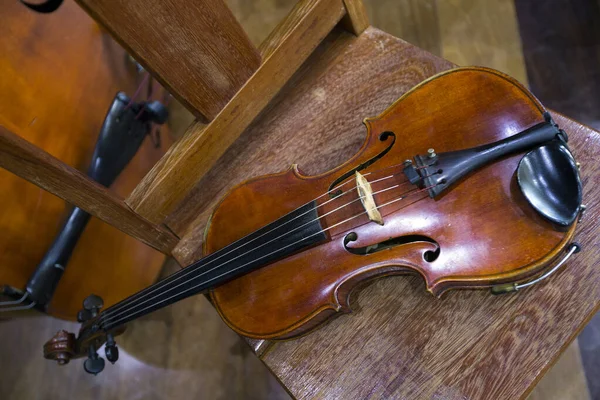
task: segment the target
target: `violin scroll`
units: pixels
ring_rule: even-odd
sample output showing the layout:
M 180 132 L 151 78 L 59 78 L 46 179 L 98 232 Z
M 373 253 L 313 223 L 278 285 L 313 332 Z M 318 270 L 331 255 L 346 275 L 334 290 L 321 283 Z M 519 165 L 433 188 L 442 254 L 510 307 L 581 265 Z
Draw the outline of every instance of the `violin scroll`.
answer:
M 71 359 L 87 357 L 84 363 L 84 368 L 86 372 L 96 375 L 104 369 L 105 362 L 103 358 L 98 355 L 97 350 L 106 343 L 105 350 L 106 358 L 113 364 L 119 359 L 119 352 L 114 337 L 124 332 L 124 326 L 111 330 L 106 331 L 101 326 L 100 309 L 104 304 L 102 298 L 92 294 L 83 301 L 83 308 L 78 314 L 78 319 L 82 324 L 77 337 L 72 333 L 61 330 L 51 339 L 44 346 L 44 358 L 51 360 L 57 361 L 59 365 L 66 365 Z
M 43 350 L 44 354 L 44 358 L 55 361 L 60 365 L 68 364 L 72 358 L 76 358 L 76 354 L 75 347 L 76 339 L 74 334 L 63 330 L 58 331 L 54 337 L 44 344 Z

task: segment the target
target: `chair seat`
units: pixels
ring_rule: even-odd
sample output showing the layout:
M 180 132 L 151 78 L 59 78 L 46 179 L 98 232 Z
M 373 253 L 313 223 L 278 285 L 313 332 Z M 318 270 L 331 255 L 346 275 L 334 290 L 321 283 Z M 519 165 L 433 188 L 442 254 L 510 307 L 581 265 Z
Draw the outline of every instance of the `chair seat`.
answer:
M 355 294 L 355 314 L 340 317 L 301 339 L 271 344 L 267 353 L 263 342 L 258 355 L 296 398 L 518 398 L 527 393 L 600 306 L 600 270 L 595 268 L 599 257 L 593 250 L 600 228 L 590 223 L 598 217 L 598 187 L 593 180 L 598 167 L 594 157 L 600 150 L 600 137 L 597 132 L 556 114 L 555 119 L 570 135 L 570 146 L 583 167 L 584 201 L 590 206 L 576 237 L 584 249 L 558 274 L 542 284 L 512 295 L 493 296 L 487 291 L 453 291 L 438 300 L 427 293 L 419 277 L 393 277 L 380 280 Z M 329 170 L 345 161 L 359 149 L 367 133 L 361 120 L 380 113 L 405 92 L 423 80 L 455 65 L 374 28 L 370 28 L 357 38 L 338 29 L 331 33 L 267 108 L 226 153 L 167 222 L 171 229 L 184 235 L 174 254 L 183 266 L 200 257 L 203 232 L 210 214 L 219 200 L 232 187 L 250 178 L 287 169 L 294 162 L 304 173 L 315 174 Z

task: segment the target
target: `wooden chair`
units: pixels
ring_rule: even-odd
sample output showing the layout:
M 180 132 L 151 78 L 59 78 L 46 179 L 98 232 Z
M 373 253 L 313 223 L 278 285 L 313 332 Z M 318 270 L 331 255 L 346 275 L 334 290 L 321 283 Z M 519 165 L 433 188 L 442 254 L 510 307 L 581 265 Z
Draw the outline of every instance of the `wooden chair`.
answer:
M 361 0 L 301 0 L 258 49 L 254 47 L 222 0 L 77 0 L 80 5 L 103 26 L 198 118 L 129 196 L 123 201 L 79 172 L 0 127 L 0 165 L 155 248 L 176 258 L 184 266 L 200 257 L 204 227 L 215 204 L 232 186 L 257 175 L 280 171 L 299 161 L 304 172 L 314 174 L 337 166 L 358 150 L 366 132 L 361 122 L 364 117 L 377 115 L 412 86 L 455 65 L 369 26 Z M 525 396 L 600 306 L 600 271 L 594 268 L 599 256 L 591 245 L 600 232 L 594 222 L 598 216 L 597 154 L 600 144 L 599 133 L 557 114 L 554 119 L 570 134 L 572 149 L 583 166 L 582 173 L 588 210 L 577 237 L 586 249 L 552 280 L 525 292 L 498 298 L 482 291 L 451 292 L 441 301 L 426 293 L 419 278 L 400 277 L 381 280 L 357 294 L 355 316 L 338 318 L 310 335 L 286 342 L 249 341 L 255 351 L 294 397 L 302 398 L 515 398 Z

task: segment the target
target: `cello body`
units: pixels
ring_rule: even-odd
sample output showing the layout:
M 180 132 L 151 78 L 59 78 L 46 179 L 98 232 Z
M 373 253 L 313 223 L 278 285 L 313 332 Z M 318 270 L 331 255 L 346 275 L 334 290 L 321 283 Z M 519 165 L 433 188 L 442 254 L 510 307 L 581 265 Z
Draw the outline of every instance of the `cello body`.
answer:
M 340 312 L 350 312 L 349 295 L 359 284 L 380 276 L 411 273 L 421 275 L 428 291 L 437 296 L 452 288 L 482 288 L 539 276 L 560 257 L 574 234 L 576 222 L 566 227 L 558 227 L 538 214 L 518 187 L 516 172 L 524 152 L 505 157 L 469 174 L 435 199 L 410 184 L 402 173 L 402 163 L 418 154 L 461 150 L 505 139 L 544 121 L 544 108 L 532 94 L 516 81 L 496 71 L 482 68 L 462 68 L 437 75 L 412 89 L 377 117 L 365 119 L 368 137 L 358 153 L 343 165 L 319 176 L 305 176 L 296 165 L 284 173 L 249 180 L 233 189 L 216 207 L 205 234 L 204 254 L 211 254 L 309 202 L 316 198 L 322 227 L 327 231 L 327 240 L 302 251 L 253 271 L 211 290 L 211 298 L 221 316 L 232 329 L 245 336 L 263 339 L 285 339 L 303 334 Z M 383 218 L 383 226 L 364 216 L 347 223 L 343 222 L 364 210 L 359 202 L 340 208 L 340 203 L 325 195 L 339 186 L 341 198 L 356 169 L 369 179 Z
M 72 166 L 85 171 L 90 161 L 106 113 L 118 90 L 133 94 L 142 78 L 124 50 L 104 32 L 73 1 L 67 1 L 55 13 L 44 15 L 33 12 L 18 2 L 6 2 L 2 5 L 3 23 L 0 29 L 0 92 L 0 123 L 30 142 Z M 165 256 L 96 219 L 92 218 L 77 244 L 52 300 L 46 310 L 49 315 L 74 320 L 84 298 L 91 293 L 100 294 L 109 305 L 154 282 L 158 275 Z M 59 231 L 71 206 L 60 199 L 2 169 L 0 173 L 0 184 L 5 195 L 0 198 L 0 206 L 3 211 L 0 217 L 0 286 L 5 291 L 22 290 Z M 110 189 L 124 197 L 129 193 L 165 151 L 169 140 L 163 140 L 162 148 L 155 148 L 151 140 L 146 139 L 140 150 Z

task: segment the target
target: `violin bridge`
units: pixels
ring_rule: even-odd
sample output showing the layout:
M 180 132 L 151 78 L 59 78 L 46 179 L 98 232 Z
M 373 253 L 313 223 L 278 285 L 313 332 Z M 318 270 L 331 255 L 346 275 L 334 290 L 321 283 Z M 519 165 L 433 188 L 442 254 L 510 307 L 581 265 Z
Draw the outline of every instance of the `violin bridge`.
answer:
M 378 209 L 374 199 L 372 189 L 370 184 L 364 176 L 357 171 L 355 171 L 356 179 L 357 190 L 361 200 L 361 202 L 370 220 L 379 224 L 384 225 L 383 219 Z

